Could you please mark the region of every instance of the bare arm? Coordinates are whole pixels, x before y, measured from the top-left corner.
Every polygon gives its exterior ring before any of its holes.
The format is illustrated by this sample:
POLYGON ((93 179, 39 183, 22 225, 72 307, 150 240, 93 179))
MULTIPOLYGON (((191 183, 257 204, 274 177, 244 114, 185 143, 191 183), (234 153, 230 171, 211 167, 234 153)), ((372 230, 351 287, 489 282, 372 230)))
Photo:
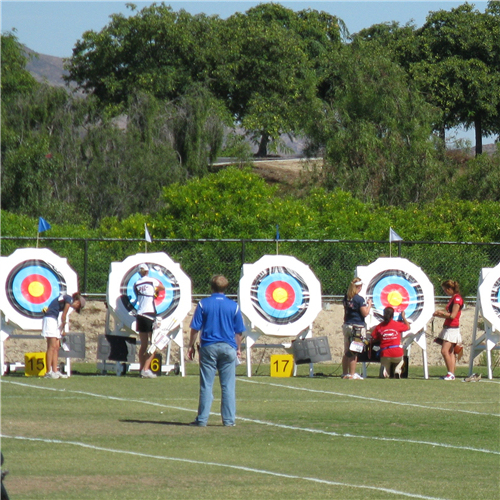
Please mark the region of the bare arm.
POLYGON ((62 336, 66 336, 65 327, 67 320, 67 315, 70 307, 70 303, 66 303, 62 313, 60 329, 62 336))
POLYGON ((360 308, 361 315, 364 317, 368 316, 372 307, 373 303, 371 299, 368 299, 367 304, 367 306, 364 306, 360 308))
POLYGON ((196 341, 199 331, 191 328, 187 355, 189 360, 193 360, 194 358, 195 353, 195 349, 194 345, 196 341))
POLYGON ((446 310, 440 310, 433 312, 433 316, 437 317, 454 319, 457 315, 460 309, 460 305, 456 303, 454 304, 453 304, 451 313, 450 313, 446 310))
POLYGON ((242 334, 240 333, 236 333, 235 336, 236 343, 237 345, 237 357, 240 358, 241 358, 241 350, 242 334))
POLYGON ((403 322, 408 329, 411 327, 406 317, 405 312, 406 311, 402 311, 401 313, 401 317, 403 321, 403 322))

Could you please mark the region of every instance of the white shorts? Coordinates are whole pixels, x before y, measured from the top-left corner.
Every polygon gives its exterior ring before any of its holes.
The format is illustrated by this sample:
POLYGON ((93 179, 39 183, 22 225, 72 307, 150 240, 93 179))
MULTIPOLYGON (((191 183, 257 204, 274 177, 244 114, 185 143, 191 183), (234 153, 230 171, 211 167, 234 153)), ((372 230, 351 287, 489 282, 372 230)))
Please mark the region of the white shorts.
POLYGON ((50 317, 44 317, 42 321, 42 334, 41 332, 42 337, 46 338, 50 337, 51 338, 55 337, 56 338, 61 338, 61 333, 57 319, 50 317))
POLYGON ((456 328, 444 327, 440 333, 438 337, 439 338, 448 342, 456 344, 460 344, 462 343, 462 339, 459 328, 456 328))

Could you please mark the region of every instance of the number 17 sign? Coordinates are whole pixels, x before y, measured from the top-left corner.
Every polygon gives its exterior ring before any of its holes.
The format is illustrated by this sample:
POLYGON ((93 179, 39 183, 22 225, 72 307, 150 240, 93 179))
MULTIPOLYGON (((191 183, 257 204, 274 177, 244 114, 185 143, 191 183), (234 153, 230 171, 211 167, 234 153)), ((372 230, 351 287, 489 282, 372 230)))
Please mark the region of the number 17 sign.
POLYGON ((291 377, 293 373, 294 364, 294 360, 293 355, 271 355, 271 371, 270 373, 271 377, 291 377))

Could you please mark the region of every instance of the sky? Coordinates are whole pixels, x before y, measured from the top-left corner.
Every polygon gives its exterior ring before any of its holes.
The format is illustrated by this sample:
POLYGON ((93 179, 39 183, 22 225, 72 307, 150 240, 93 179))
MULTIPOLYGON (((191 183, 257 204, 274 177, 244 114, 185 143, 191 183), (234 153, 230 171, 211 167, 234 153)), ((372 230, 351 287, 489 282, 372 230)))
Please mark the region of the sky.
MULTIPOLYGON (((138 11, 154 2, 135 1, 76 1, 71 0, 55 1, 29 1, 19 0, 11 1, 1 0, 1 32, 15 31, 18 40, 29 48, 39 53, 59 57, 70 57, 75 44, 85 31, 92 30, 98 32, 109 23, 111 14, 131 15, 132 11, 126 7, 126 3, 135 3, 138 11)), ((354 0, 334 1, 276 1, 274 2, 296 11, 308 8, 327 12, 343 20, 349 32, 354 33, 378 23, 397 21, 402 25, 411 22, 419 28, 424 22, 430 11, 449 10, 465 3, 465 1, 406 1, 402 0, 384 1, 375 0, 361 1, 354 0)), ((227 18, 236 12, 246 12, 249 8, 268 1, 217 1, 203 0, 201 1, 185 1, 163 2, 176 11, 183 9, 192 14, 203 13, 227 18)), ((474 132, 458 130, 456 138, 464 138, 473 141, 474 132)), ((481 13, 487 8, 487 2, 471 2, 481 13)))

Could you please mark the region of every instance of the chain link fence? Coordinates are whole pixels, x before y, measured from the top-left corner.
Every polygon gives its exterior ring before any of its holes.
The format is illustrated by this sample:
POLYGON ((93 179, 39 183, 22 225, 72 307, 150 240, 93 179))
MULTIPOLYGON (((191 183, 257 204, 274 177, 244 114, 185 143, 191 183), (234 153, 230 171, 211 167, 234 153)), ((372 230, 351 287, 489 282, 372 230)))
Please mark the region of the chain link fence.
MULTIPOLYGON (((209 283, 212 274, 225 274, 230 282, 229 295, 236 295, 242 264, 255 262, 264 255, 273 254, 290 255, 309 265, 321 283, 324 300, 334 300, 342 297, 354 275, 357 266, 367 266, 379 257, 398 256, 408 259, 421 268, 433 284, 438 296, 441 289, 439 284, 446 279, 456 280, 460 283, 462 295, 469 300, 475 300, 479 276, 481 268, 496 266, 500 261, 500 243, 434 242, 413 242, 401 241, 390 245, 388 241, 346 240, 255 240, 227 239, 219 240, 197 239, 179 239, 157 240, 148 244, 138 239, 103 239, 47 238, 39 239, 39 246, 48 248, 68 260, 69 265, 78 273, 80 290, 89 298, 105 299, 107 282, 111 262, 120 262, 130 255, 142 252, 165 252, 179 264, 192 281, 193 296, 197 297, 210 294, 209 283)), ((2 257, 9 255, 18 248, 35 247, 38 242, 34 237, 0 237, 2 257)))

